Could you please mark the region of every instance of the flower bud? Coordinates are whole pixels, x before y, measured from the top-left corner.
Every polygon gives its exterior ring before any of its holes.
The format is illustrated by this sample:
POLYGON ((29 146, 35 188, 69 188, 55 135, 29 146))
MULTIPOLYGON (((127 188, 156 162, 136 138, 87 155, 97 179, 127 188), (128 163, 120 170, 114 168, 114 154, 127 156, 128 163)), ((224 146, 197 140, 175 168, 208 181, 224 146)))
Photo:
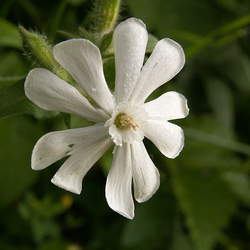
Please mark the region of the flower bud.
POLYGON ((119 14, 121 2, 121 0, 97 0, 95 4, 95 8, 92 14, 93 15, 94 25, 94 31, 99 33, 106 34, 111 32, 116 24, 119 14))
POLYGON ((23 41, 23 45, 24 47, 28 52, 30 54, 36 59, 41 66, 46 68, 50 70, 54 73, 59 77, 69 83, 74 84, 74 80, 73 79, 67 71, 63 69, 55 59, 53 55, 51 46, 50 45, 47 41, 46 37, 40 34, 33 32, 29 31, 23 27, 19 26, 20 33, 22 37, 23 41))

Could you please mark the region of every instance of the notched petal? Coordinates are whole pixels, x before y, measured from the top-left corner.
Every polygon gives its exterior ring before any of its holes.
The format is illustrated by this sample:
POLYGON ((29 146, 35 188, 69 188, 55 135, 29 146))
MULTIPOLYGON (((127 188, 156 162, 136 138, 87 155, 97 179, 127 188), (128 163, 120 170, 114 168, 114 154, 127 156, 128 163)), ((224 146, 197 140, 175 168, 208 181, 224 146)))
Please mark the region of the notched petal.
POLYGON ((115 92, 116 102, 119 103, 128 100, 135 86, 140 74, 144 59, 148 37, 148 34, 145 25, 141 20, 134 18, 129 18, 117 26, 114 32, 113 39, 115 54, 116 77, 115 84, 115 92))
POLYGON ((185 56, 184 52, 182 48, 179 44, 172 40, 168 38, 164 38, 157 43, 151 55, 143 67, 139 78, 135 88, 130 98, 130 100, 136 103, 143 103, 150 94, 159 87, 173 78, 183 67, 185 63, 185 56))
POLYGON ((132 176, 131 155, 131 151, 129 146, 130 145, 126 144, 121 147, 116 147, 111 169, 108 175, 106 185, 105 192, 107 201, 110 208, 125 217, 129 219, 133 219, 134 215, 134 204, 132 194, 132 176))
POLYGON ((132 144, 131 145, 132 157, 133 179, 134 194, 135 198, 138 202, 144 202, 150 199, 158 189, 160 184, 160 177, 159 172, 150 158, 147 152, 143 143, 144 142, 137 142, 132 144))
POLYGON ((58 44, 53 48, 53 52, 56 59, 73 77, 80 85, 95 101, 101 107, 107 112, 110 113, 114 106, 114 99, 107 85, 104 75, 103 68, 102 59, 100 51, 98 47, 88 40, 84 39, 72 39, 65 41, 58 44))
POLYGON ((153 142, 158 149, 163 154, 167 157, 173 159, 177 157, 182 150, 184 145, 184 137, 183 130, 178 126, 169 122, 154 120, 148 120, 144 125, 143 129, 146 137, 153 142))
POLYGON ((150 118, 150 119, 171 120, 184 118, 188 115, 189 111, 188 105, 187 104, 187 100, 182 94, 172 91, 171 91, 162 95, 158 98, 145 104, 145 108, 150 118))
POLYGON ((96 125, 88 127, 73 129, 66 130, 62 131, 51 132, 41 137, 36 144, 34 148, 32 153, 32 157, 31 161, 32 169, 36 170, 40 170, 45 168, 59 160, 74 153, 78 148, 82 146, 82 151, 84 151, 84 148, 99 141, 105 140, 107 136, 107 129, 101 124, 96 124, 96 125))
POLYGON ((48 70, 41 68, 36 68, 31 70, 27 76, 25 82, 25 93, 28 98, 34 103, 45 110, 63 112, 75 114, 83 117, 91 121, 97 122, 106 120, 108 117, 102 110, 98 110, 93 107, 84 96, 82 96, 78 90, 58 77, 54 74, 48 70))
POLYGON ((108 138, 92 142, 94 143, 87 145, 79 145, 78 149, 69 157, 59 169, 53 177, 51 181, 53 184, 68 191, 78 194, 80 194, 82 190, 82 183, 83 179, 87 173, 91 168, 100 158, 112 144, 111 140, 108 138))

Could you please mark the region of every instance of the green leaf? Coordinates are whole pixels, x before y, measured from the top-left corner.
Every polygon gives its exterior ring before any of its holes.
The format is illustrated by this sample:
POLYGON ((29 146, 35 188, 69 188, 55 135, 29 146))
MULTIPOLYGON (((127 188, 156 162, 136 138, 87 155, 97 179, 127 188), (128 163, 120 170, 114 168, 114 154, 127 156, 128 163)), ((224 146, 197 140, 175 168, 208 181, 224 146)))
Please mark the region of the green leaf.
POLYGON ((129 221, 125 227, 123 235, 121 241, 123 246, 129 249, 142 249, 147 250, 158 249, 162 249, 161 241, 169 241, 168 237, 173 230, 173 221, 175 217, 176 208, 174 203, 173 197, 169 196, 165 193, 164 195, 157 195, 145 204, 137 206, 135 218, 131 221, 129 221))
POLYGON ((208 101, 213 111, 218 122, 220 122, 224 127, 226 129, 230 132, 233 126, 234 116, 234 102, 232 93, 229 87, 222 81, 218 79, 214 78, 211 78, 206 81, 206 92, 208 97, 208 101))
MULTIPOLYGON (((40 250, 53 250, 57 249, 64 250, 69 250, 69 249, 66 245, 64 241, 61 239, 55 239, 53 240, 45 241, 45 243, 39 245, 41 246, 37 249, 40 250)), ((76 249, 78 250, 77 247, 76 249)))
POLYGON ((203 50, 208 47, 215 46, 219 47, 231 42, 239 37, 243 37, 247 35, 247 26, 249 25, 250 21, 250 16, 248 13, 248 15, 237 18, 236 19, 225 24, 218 28, 217 27, 211 32, 210 32, 200 40, 192 46, 191 46, 186 50, 187 54, 188 57, 193 56, 202 50, 203 50))
POLYGON ((21 48, 22 44, 20 35, 18 30, 16 26, 5 20, 0 18, 0 46, 10 47, 17 48, 21 48))
POLYGON ((186 216, 187 224, 190 230, 193 241, 198 250, 211 250, 215 244, 219 239, 221 234, 221 230, 226 226, 235 210, 237 202, 234 196, 228 187, 218 174, 214 174, 210 172, 205 172, 204 170, 190 169, 184 166, 172 166, 171 170, 172 176, 172 182, 175 193, 183 212, 186 216))
POLYGON ((237 45, 235 46, 230 46, 229 50, 220 57, 218 62, 217 63, 216 67, 223 69, 223 75, 225 75, 228 79, 234 83, 235 87, 239 90, 244 94, 249 94, 250 92, 250 62, 249 58, 245 52, 238 46, 237 45), (234 62, 237 61, 237 63, 234 62))
POLYGON ((41 126, 30 119, 23 117, 14 117, 8 119, 0 120, 0 149, 1 147, 0 154, 1 163, 0 172, 0 207, 6 206, 11 202, 19 197, 26 188, 33 184, 35 179, 38 175, 31 169, 30 164, 30 158, 32 149, 37 139, 43 134, 43 130, 41 126))
POLYGON ((28 193, 24 199, 20 202, 19 207, 19 212, 22 218, 27 221, 30 225, 34 236, 37 242, 41 242, 47 238, 53 238, 58 237, 60 233, 60 229, 57 222, 55 218, 62 214, 72 205, 73 199, 71 195, 66 195, 59 197, 55 198, 54 199, 50 193, 46 194, 43 198, 37 197, 32 193, 28 193), (64 203, 63 198, 65 199, 65 196, 69 203, 67 204, 64 203))
POLYGON ((242 4, 239 4, 238 0, 217 0, 216 3, 220 5, 222 7, 232 12, 243 13, 248 13, 250 8, 248 0, 242 0, 240 3, 242 4))
POLYGON ((173 238, 172 243, 171 250, 191 250, 194 248, 192 248, 190 240, 188 236, 183 231, 181 227, 180 221, 177 221, 177 222, 174 229, 173 238))
POLYGON ((9 51, 1 55, 0 66, 0 93, 2 89, 7 87, 18 81, 24 80, 26 76, 27 69, 27 65, 24 62, 20 54, 15 51, 9 51))
POLYGON ((223 174, 223 179, 228 183, 229 187, 239 200, 240 200, 248 206, 250 206, 250 184, 249 177, 245 174, 243 173, 227 172, 223 174))
POLYGON ((25 113, 30 110, 29 109, 29 103, 24 94, 23 86, 24 85, 19 82, 17 83, 12 85, 5 88, 0 89, 0 118, 4 118, 13 115, 21 114, 25 113))
POLYGON ((19 80, 24 80, 27 72, 28 68, 21 55, 17 52, 12 50, 13 51, 8 51, 5 53, 1 54, 0 67, 0 88, 1 88, 7 84, 7 85, 11 82, 16 82, 19 80))
MULTIPOLYGON (((203 163, 213 160, 217 161, 218 157, 222 156, 224 163, 228 164, 232 163, 231 159, 237 155, 230 154, 230 151, 238 152, 243 154, 250 155, 250 146, 245 143, 239 142, 233 138, 228 138, 228 131, 225 131, 225 127, 220 123, 215 121, 214 116, 192 116, 192 119, 184 121, 189 125, 184 130, 187 138, 186 143, 189 146, 184 148, 184 151, 188 150, 186 157, 195 159, 199 158, 203 158, 203 163), (198 150, 200 153, 196 154, 198 150), (217 157, 213 154, 217 154, 217 157), (209 154, 206 152, 210 152, 209 154)), ((237 161, 233 162, 237 165, 237 161)), ((201 163, 200 166, 205 167, 201 163)))
POLYGON ((218 26, 218 24, 225 18, 218 9, 214 8, 209 0, 200 1, 192 0, 187 1, 179 0, 170 0, 166 1, 158 0, 136 0, 138 1, 131 0, 127 0, 128 5, 133 15, 143 19, 149 28, 154 28, 158 35, 170 37, 174 36, 175 32, 182 30, 189 32, 201 34, 205 34, 209 31, 218 26))
POLYGON ((24 90, 22 82, 18 82, 4 88, 0 88, 0 119, 3 118, 16 115, 29 114, 34 116, 35 118, 40 119, 48 118, 53 117, 58 114, 56 113, 58 112, 50 112, 43 110, 36 106, 27 99, 24 93, 24 90))
POLYGON ((206 143, 212 144, 217 146, 222 147, 226 149, 245 154, 249 156, 250 154, 250 146, 247 144, 228 139, 223 138, 225 137, 214 135, 216 134, 208 133, 191 128, 186 128, 185 131, 187 136, 190 138, 206 143))

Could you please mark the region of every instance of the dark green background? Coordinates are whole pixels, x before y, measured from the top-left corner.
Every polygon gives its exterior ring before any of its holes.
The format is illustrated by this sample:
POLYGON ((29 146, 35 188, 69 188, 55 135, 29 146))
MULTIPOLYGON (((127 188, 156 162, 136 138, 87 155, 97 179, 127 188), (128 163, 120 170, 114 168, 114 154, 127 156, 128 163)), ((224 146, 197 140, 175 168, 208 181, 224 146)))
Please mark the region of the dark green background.
MULTIPOLYGON (((133 16, 141 18, 147 26, 150 33, 158 38, 169 37, 179 42, 184 48, 187 58, 185 68, 176 78, 153 93, 152 99, 169 90, 179 91, 187 97, 191 114, 184 120, 175 122, 184 128, 186 136, 186 144, 180 156, 174 160, 169 160, 162 156, 150 142, 145 141, 149 153, 161 173, 161 187, 151 200, 143 204, 136 204, 135 219, 130 221, 112 211, 107 205, 104 192, 106 174, 111 162, 111 152, 101 159, 85 178, 83 193, 79 196, 71 194, 52 185, 49 181, 60 164, 56 164, 40 172, 32 171, 30 167, 30 156, 32 148, 39 137, 49 131, 66 129, 65 116, 42 111, 28 102, 23 93, 23 84, 25 76, 30 69, 36 66, 33 59, 24 54, 17 28, 18 24, 35 31, 48 35, 52 44, 68 39, 56 30, 63 30, 74 34, 79 37, 78 27, 89 23, 86 19, 87 13, 92 10, 93 1, 81 0, 50 1, 14 0, 0 0, 0 7, 0 229, 0 249, 39 250, 114 250, 250 250, 250 184, 249 180, 250 166, 250 85, 250 0, 125 0, 122 6, 120 20, 133 16)), ((112 86, 114 66, 112 59, 105 62, 105 75, 112 86)), ((71 117, 71 127, 78 127, 86 124, 75 117, 71 117)))

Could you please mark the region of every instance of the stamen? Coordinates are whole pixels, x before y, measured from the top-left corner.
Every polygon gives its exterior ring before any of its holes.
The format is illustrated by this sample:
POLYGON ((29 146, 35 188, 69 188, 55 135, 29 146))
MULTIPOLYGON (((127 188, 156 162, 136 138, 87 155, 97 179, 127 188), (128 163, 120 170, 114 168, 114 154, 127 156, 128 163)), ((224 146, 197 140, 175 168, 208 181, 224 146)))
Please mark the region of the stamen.
POLYGON ((119 113, 116 117, 114 122, 117 128, 124 130, 131 129, 131 128, 135 130, 135 129, 139 127, 138 126, 133 120, 133 118, 125 113, 119 113))

